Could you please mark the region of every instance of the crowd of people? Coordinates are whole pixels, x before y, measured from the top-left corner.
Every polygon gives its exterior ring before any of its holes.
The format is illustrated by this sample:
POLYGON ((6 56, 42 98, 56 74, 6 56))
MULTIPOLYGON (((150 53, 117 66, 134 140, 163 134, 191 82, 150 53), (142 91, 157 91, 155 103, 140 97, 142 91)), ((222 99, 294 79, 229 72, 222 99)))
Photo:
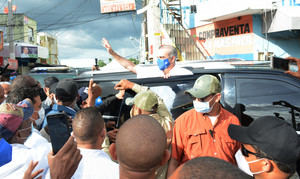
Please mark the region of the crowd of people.
MULTIPOLYGON (((195 82, 193 87, 185 92, 193 99, 193 108, 180 115, 177 119, 173 119, 167 104, 170 98, 160 94, 149 88, 124 79, 115 85, 115 89, 120 91, 115 95, 102 97, 102 88, 91 80, 87 87, 78 88, 76 82, 70 79, 59 79, 52 77, 44 78, 44 86, 30 76, 24 75, 18 75, 13 81, 0 82, 0 178, 122 178, 135 179, 170 178, 175 179, 188 178, 273 178, 284 179, 297 175, 296 171, 300 148, 300 143, 297 133, 288 123, 273 116, 265 116, 255 120, 248 126, 241 126, 238 118, 220 105, 221 93, 221 84, 217 76, 209 75, 202 75, 195 82), (110 120, 104 117, 107 112, 117 114, 119 120, 110 120), (129 114, 122 113, 118 110, 124 102, 129 110, 129 114), (130 89, 136 93, 133 97, 126 97, 125 91, 130 89)), ((167 78, 177 73, 182 74, 182 69, 175 66, 176 56, 176 49, 171 46, 161 46, 159 52, 159 71, 152 74, 167 78)), ((141 77, 145 71, 154 69, 143 69, 134 65, 113 51, 108 41, 104 39, 103 44, 110 54, 128 69, 141 77)))

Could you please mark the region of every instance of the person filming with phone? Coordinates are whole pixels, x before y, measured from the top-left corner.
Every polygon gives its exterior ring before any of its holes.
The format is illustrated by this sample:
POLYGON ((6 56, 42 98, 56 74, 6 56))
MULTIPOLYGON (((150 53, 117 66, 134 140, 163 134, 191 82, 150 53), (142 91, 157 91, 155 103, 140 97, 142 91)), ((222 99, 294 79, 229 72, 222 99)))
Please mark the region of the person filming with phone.
POLYGON ((53 105, 50 111, 48 112, 44 121, 43 128, 42 136, 43 136, 49 140, 48 121, 47 121, 49 116, 54 115, 60 113, 64 113, 67 117, 69 121, 75 117, 76 111, 74 108, 76 103, 77 95, 78 97, 77 87, 76 83, 72 80, 68 79, 64 79, 60 81, 57 84, 55 91, 55 98, 57 102, 57 103, 53 105))

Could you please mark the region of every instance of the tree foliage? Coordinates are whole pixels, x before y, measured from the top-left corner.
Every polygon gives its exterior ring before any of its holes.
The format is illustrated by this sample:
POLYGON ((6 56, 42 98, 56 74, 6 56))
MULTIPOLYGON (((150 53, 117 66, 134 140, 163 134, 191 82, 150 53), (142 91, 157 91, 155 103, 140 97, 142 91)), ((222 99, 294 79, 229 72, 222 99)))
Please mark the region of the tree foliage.
POLYGON ((138 60, 134 58, 129 58, 130 61, 137 65, 138 63, 139 65, 139 60, 138 60))
POLYGON ((105 66, 106 64, 103 60, 99 59, 98 62, 98 66, 101 67, 105 66))

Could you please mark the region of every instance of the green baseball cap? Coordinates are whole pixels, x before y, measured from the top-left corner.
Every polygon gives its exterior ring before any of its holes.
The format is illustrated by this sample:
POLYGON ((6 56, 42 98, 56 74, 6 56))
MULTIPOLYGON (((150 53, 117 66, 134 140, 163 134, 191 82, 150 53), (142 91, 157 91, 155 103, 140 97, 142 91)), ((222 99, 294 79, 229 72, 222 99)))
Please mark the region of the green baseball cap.
POLYGON ((194 97, 199 98, 203 98, 211 94, 220 93, 221 91, 221 86, 219 81, 215 76, 211 75, 203 75, 199 77, 194 84, 193 88, 185 91, 187 93, 188 93, 194 97))
POLYGON ((152 111, 154 105, 158 104, 158 100, 156 94, 153 92, 148 90, 148 91, 141 92, 137 94, 136 94, 134 98, 127 98, 125 102, 128 105, 133 105, 133 104, 137 107, 143 110, 148 111, 152 111))

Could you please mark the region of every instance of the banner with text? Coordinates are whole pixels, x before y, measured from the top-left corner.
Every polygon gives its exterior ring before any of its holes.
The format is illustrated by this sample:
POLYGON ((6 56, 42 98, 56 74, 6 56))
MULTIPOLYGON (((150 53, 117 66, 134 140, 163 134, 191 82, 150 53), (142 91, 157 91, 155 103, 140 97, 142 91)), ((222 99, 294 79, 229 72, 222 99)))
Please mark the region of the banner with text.
POLYGON ((191 35, 196 38, 199 43, 202 43, 202 47, 213 57, 218 58, 235 58, 233 57, 244 58, 241 56, 236 56, 239 54, 249 54, 253 53, 254 44, 253 25, 253 20, 251 15, 247 16, 244 16, 227 20, 219 21, 209 24, 191 29, 191 35))

